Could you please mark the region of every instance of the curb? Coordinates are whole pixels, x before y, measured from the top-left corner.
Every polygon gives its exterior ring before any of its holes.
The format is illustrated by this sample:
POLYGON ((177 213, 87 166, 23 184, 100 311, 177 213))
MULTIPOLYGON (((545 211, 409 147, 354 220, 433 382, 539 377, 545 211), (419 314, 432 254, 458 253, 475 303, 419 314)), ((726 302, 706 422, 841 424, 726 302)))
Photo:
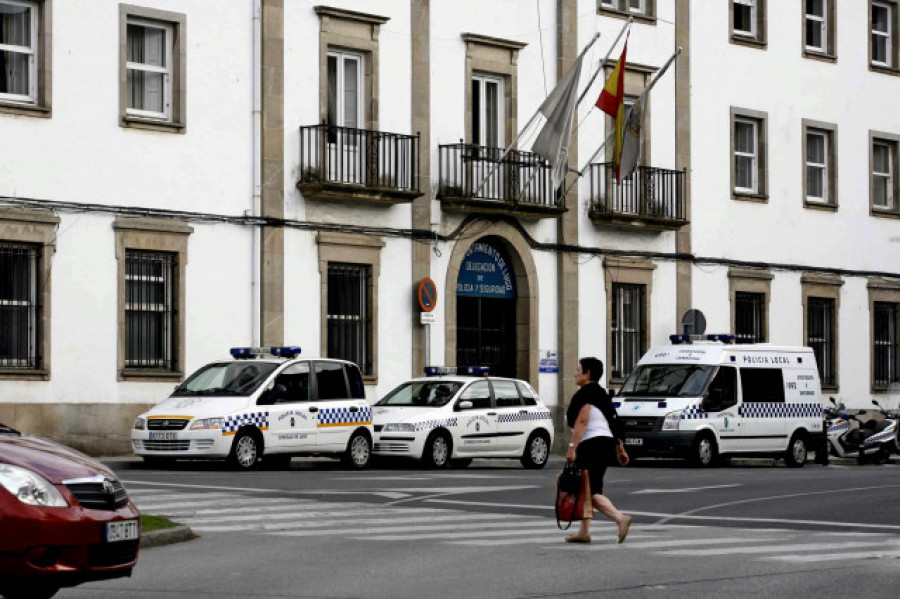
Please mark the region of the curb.
POLYGON ((187 525, 181 525, 175 527, 152 531, 142 534, 140 540, 141 549, 149 548, 188 541, 196 537, 193 532, 187 525))

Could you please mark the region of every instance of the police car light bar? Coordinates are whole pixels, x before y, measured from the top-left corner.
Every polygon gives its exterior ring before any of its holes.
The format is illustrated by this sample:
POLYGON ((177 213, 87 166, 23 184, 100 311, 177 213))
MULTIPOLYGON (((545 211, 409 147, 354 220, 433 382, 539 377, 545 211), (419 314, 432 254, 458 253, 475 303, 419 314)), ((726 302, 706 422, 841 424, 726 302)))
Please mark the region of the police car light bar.
POLYGON ((731 334, 711 334, 706 336, 709 341, 719 341, 723 343, 730 344, 735 342, 735 336, 731 334))
POLYGON ((247 359, 260 356, 271 355, 276 357, 291 358, 298 356, 301 352, 300 346, 281 346, 279 347, 235 347, 230 349, 230 354, 236 359, 247 359))
POLYGON ((477 376, 486 376, 490 375, 490 366, 469 366, 466 371, 468 375, 477 376))
POLYGON ((670 342, 673 344, 680 344, 684 343, 691 344, 691 336, 684 334, 674 334, 669 336, 670 342))
POLYGON ((457 367, 440 366, 424 366, 424 372, 426 376, 454 375, 457 374, 457 367))

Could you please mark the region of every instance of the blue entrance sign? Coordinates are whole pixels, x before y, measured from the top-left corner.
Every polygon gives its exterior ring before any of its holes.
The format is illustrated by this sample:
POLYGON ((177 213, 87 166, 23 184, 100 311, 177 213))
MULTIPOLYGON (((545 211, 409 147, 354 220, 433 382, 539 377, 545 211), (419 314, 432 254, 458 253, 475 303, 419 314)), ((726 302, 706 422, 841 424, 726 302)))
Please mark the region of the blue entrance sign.
POLYGON ((456 292, 458 296, 490 298, 516 298, 515 280, 510 270, 508 262, 501 252, 491 244, 483 242, 476 242, 469 248, 461 265, 457 281, 457 287, 456 292))

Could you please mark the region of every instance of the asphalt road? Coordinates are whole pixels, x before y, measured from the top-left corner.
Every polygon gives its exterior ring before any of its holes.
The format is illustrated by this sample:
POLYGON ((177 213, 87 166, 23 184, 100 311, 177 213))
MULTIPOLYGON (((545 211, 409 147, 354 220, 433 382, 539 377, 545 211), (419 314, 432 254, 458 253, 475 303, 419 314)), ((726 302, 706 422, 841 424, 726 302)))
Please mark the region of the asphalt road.
POLYGON ((676 461, 646 461, 606 474, 606 495, 636 520, 626 543, 617 545, 614 527, 597 513, 591 545, 575 546, 563 542, 551 509, 559 460, 542 471, 525 471, 515 462, 477 462, 465 470, 428 471, 404 462, 361 472, 344 470, 331 460, 295 459, 289 471, 240 473, 209 463, 186 463, 164 470, 145 469, 138 461, 110 461, 141 509, 189 524, 201 537, 187 543, 144 550, 132 579, 94 583, 61 592, 59 597, 424 597, 710 596, 734 594, 804 597, 900 597, 900 466, 818 466, 790 469, 764 461, 707 470, 691 469, 676 461))

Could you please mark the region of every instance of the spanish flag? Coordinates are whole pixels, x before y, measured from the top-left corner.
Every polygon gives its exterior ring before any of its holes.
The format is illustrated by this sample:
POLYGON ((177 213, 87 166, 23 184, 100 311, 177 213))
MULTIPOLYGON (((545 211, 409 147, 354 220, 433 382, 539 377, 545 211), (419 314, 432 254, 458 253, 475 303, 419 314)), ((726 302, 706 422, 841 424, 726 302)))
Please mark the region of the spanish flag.
POLYGON ((627 47, 627 38, 622 53, 613 71, 607 80, 595 105, 606 113, 615 118, 615 129, 614 162, 617 183, 620 179, 620 171, 623 145, 625 120, 624 91, 624 82, 627 47))

